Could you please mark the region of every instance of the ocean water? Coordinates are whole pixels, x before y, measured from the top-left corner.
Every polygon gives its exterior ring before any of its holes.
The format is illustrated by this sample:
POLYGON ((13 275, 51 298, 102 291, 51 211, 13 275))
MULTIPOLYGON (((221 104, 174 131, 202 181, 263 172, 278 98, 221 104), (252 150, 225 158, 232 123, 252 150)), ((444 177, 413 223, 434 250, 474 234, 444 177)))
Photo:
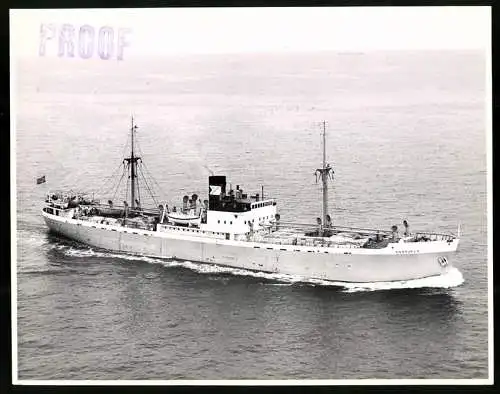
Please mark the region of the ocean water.
POLYGON ((124 60, 120 62, 43 57, 18 60, 16 65, 17 263, 17 366, 19 379, 324 379, 411 378, 467 379, 488 377, 485 59, 480 52, 401 52, 207 55, 124 60), (97 193, 113 186, 111 175, 121 163, 128 136, 131 113, 136 119, 142 158, 156 180, 159 200, 180 204, 183 194, 195 192, 204 197, 209 168, 250 193, 261 192, 276 198, 282 219, 313 223, 320 212, 321 191, 313 175, 321 162, 321 121, 327 120, 327 156, 336 173, 329 199, 335 224, 387 228, 407 218, 412 229, 455 232, 460 221, 463 235, 451 272, 445 277, 402 283, 351 285, 300 282, 296 278, 205 266, 196 263, 138 257, 97 250, 48 234, 39 211, 48 190, 71 189, 97 193), (37 186, 34 179, 45 174, 48 182, 37 186))

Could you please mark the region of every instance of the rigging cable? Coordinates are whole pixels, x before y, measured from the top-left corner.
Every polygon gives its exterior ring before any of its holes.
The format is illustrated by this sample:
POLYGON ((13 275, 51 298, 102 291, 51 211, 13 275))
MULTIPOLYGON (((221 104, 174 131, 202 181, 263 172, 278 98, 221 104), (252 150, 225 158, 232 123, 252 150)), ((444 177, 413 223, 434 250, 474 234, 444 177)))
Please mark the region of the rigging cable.
MULTIPOLYGON (((115 177, 115 175, 113 176, 114 180, 106 190, 106 191, 102 193, 104 195, 102 196, 106 196, 113 191, 119 184, 121 180, 121 177, 119 180, 118 175, 117 173, 115 177), (117 183, 118 180, 118 185, 116 186, 115 186, 117 183)), ((101 193, 101 191, 98 192, 101 193)), ((120 166, 121 168, 121 165, 120 166)))
POLYGON ((111 179, 115 178, 116 174, 117 176, 118 171, 123 164, 124 163, 120 163, 115 169, 111 175, 107 177, 104 177, 104 181, 102 185, 100 187, 97 192, 97 194, 100 194, 105 187, 110 184, 109 183, 108 180, 111 179))
MULTIPOLYGON (((119 169, 123 166, 123 170, 125 170, 125 166, 122 160, 120 163, 113 173, 110 177, 106 177, 103 186, 100 188, 98 193, 100 193, 104 187, 105 187, 108 182, 107 181, 108 179, 113 178, 118 175, 117 173, 119 169)), ((122 180, 124 175, 122 173, 122 176, 119 181, 115 189, 114 184, 113 182, 112 186, 108 189, 107 190, 106 192, 107 194, 109 189, 109 191, 115 190, 114 194, 113 195, 113 200, 116 195, 117 190, 122 180)), ((124 144, 121 156, 122 158, 125 157, 127 149, 129 146, 129 139, 127 138, 124 144)))
POLYGON ((155 205, 157 206, 158 204, 157 199, 156 201, 154 193, 152 189, 149 185, 142 169, 142 165, 140 168, 140 170, 141 174, 144 180, 144 183, 155 205))
POLYGON ((157 202, 154 189, 153 188, 148 181, 147 177, 146 177, 142 168, 141 166, 141 174, 144 180, 144 183, 149 194, 155 205, 157 205, 157 202))
POLYGON ((136 174, 135 172, 136 180, 137 197, 136 201, 138 201, 140 206, 141 203, 140 191, 139 182, 139 174, 137 172, 138 167, 140 169, 139 165, 136 165, 136 174))
POLYGON ((163 196, 166 196, 166 194, 160 185, 156 180, 151 173, 149 169, 145 163, 143 163, 144 168, 152 182, 156 186, 163 196))
MULTIPOLYGON (((123 165, 123 161, 120 162, 120 163, 114 171, 111 176, 103 178, 105 179, 105 180, 103 185, 99 188, 98 193, 102 192, 101 191, 106 185, 108 183, 107 180, 114 177, 116 172, 118 172, 119 168, 123 165)), ((125 157, 126 151, 129 145, 129 139, 127 138, 124 145, 123 151, 121 156, 122 158, 125 157)))
MULTIPOLYGON (((157 204, 152 191, 147 182, 146 176, 144 174, 142 167, 146 165, 144 163, 141 159, 141 165, 136 167, 139 169, 139 170, 142 176, 147 189, 152 198, 156 206, 157 204)), ((136 144, 137 150, 140 156, 140 157, 144 156, 138 139, 136 139, 136 144)), ((138 186, 138 190, 139 200, 140 202, 140 190, 138 186)), ((139 177, 136 178, 139 180, 139 177)))
MULTIPOLYGON (((156 185, 163 194, 165 194, 161 188, 161 187, 151 173, 145 162, 140 163, 144 166, 145 171, 146 171, 148 176, 156 185)), ((143 156, 143 154, 139 140, 137 138, 137 148, 141 156, 143 156)))
MULTIPOLYGON (((126 191, 125 196, 125 201, 128 201, 128 195, 129 187, 130 177, 127 177, 126 191)), ((130 164, 127 164, 127 174, 128 172, 128 168, 130 164)))
POLYGON ((119 187, 120 186, 124 176, 125 176, 126 170, 125 172, 125 167, 124 165, 122 176, 121 176, 117 185, 114 192, 112 199, 115 199, 115 197, 118 191, 119 187))

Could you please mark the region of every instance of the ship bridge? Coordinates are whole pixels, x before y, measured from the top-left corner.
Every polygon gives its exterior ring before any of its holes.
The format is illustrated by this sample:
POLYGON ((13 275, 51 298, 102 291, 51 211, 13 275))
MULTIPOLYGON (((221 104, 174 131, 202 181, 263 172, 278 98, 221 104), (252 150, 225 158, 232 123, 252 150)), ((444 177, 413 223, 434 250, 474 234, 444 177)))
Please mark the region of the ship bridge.
POLYGON ((242 234, 261 229, 274 223, 276 214, 276 201, 271 198, 264 199, 258 194, 248 196, 238 184, 234 190, 230 187, 228 190, 225 176, 209 176, 209 204, 206 223, 203 227, 208 230, 225 232, 235 234, 242 234))

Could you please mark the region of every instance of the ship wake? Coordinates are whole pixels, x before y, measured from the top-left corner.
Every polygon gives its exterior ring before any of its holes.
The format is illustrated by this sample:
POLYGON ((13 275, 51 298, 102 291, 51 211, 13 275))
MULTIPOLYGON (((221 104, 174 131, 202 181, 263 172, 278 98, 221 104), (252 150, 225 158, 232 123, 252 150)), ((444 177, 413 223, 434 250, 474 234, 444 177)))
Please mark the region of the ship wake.
POLYGON ((343 291, 348 293, 400 289, 437 288, 450 288, 460 286, 464 281, 463 275, 457 268, 453 267, 445 274, 438 276, 402 281, 363 283, 354 283, 330 281, 318 279, 307 279, 300 276, 284 274, 253 271, 249 270, 216 265, 210 265, 202 263, 129 254, 116 253, 85 248, 63 245, 54 246, 67 256, 77 258, 107 258, 134 261, 141 261, 152 264, 160 264, 166 267, 182 267, 199 273, 217 275, 224 275, 245 276, 252 277, 264 280, 270 285, 280 286, 303 285, 342 288, 343 291))

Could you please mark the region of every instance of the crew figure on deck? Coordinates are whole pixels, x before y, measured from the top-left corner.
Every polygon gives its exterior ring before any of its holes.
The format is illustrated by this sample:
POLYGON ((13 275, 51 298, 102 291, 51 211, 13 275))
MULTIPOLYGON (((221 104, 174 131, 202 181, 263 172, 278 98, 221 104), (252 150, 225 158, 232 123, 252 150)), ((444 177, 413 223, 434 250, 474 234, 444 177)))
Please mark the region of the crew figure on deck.
POLYGON ((405 236, 410 236, 410 231, 408 222, 405 220, 403 220, 403 224, 405 228, 404 235, 405 236))
POLYGON ((392 233, 391 238, 393 242, 398 242, 399 240, 398 227, 395 225, 394 224, 391 228, 392 233))

